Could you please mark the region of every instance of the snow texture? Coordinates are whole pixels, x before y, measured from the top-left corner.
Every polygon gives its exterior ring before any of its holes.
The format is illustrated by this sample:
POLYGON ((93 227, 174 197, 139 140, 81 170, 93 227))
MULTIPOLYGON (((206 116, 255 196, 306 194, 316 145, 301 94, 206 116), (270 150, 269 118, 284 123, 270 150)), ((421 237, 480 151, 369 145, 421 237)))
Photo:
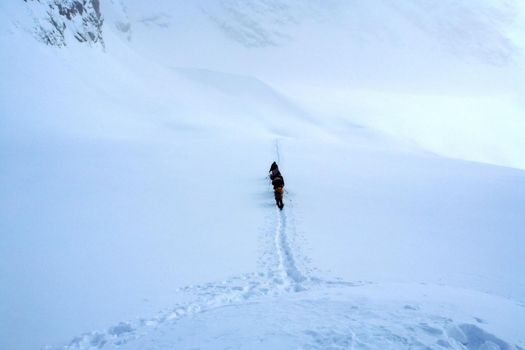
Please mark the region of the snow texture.
POLYGON ((29 0, 0 3, 0 349, 6 349, 343 349, 525 349, 525 235, 525 190, 524 5, 518 1, 351 1, 212 0, 150 2, 133 0, 82 1, 29 0), (277 210, 267 175, 270 162, 277 161, 286 181, 283 211, 277 210), (54 40, 42 41, 38 27, 54 40))

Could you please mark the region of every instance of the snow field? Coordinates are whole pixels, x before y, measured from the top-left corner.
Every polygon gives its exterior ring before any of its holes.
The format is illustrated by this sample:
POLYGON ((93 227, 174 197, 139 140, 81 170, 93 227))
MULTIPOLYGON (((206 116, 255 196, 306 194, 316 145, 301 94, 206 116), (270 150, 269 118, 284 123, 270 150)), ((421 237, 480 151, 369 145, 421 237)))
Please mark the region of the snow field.
POLYGON ((106 52, 73 44, 62 51, 35 43, 16 4, 1 4, 0 45, 0 250, 0 348, 7 349, 88 349, 257 348, 290 349, 524 349, 524 239, 525 175, 523 171, 523 110, 518 43, 503 35, 513 22, 495 2, 453 4, 447 0, 421 18, 431 3, 385 2, 377 0, 354 6, 337 1, 325 9, 320 2, 279 7, 279 2, 253 1, 239 9, 229 0, 202 11, 203 2, 188 3, 128 1, 108 15, 105 30, 106 52), (286 180, 285 211, 277 211, 266 176, 271 161, 278 160, 286 180), (123 33, 114 25, 116 21, 130 21, 131 33, 123 33), (457 29, 462 34, 440 36, 442 27, 457 29))
POLYGON ((275 208, 267 208, 269 224, 262 234, 264 250, 260 254, 259 272, 247 274, 220 282, 181 288, 178 292, 194 300, 173 307, 152 318, 119 323, 103 332, 88 333, 75 338, 61 349, 86 349, 95 348, 136 349, 149 348, 153 349, 190 348, 209 349, 234 347, 244 349, 286 349, 298 347, 305 349, 358 349, 381 348, 403 349, 408 347, 419 349, 520 349, 520 347, 501 338, 501 334, 519 343, 523 342, 520 324, 525 316, 525 308, 512 300, 470 290, 429 284, 397 283, 347 282, 339 278, 327 280, 315 276, 302 255, 294 225, 295 217, 294 198, 287 197, 287 206, 282 212, 275 208), (303 263, 303 269, 299 270, 296 260, 303 263))

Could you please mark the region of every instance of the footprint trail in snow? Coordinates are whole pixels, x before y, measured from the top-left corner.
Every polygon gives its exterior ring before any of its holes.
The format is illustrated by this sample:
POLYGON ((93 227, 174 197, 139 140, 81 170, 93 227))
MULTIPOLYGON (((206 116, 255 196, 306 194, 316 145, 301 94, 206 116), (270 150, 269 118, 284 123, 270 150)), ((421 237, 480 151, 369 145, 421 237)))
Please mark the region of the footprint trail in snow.
POLYGON ((301 290, 301 283, 307 279, 297 267, 294 259, 293 252, 287 240, 287 223, 286 212, 278 210, 277 215, 278 216, 275 237, 276 250, 279 257, 279 268, 283 279, 289 287, 296 291, 301 290))
MULTIPOLYGON (((478 318, 473 323, 454 321, 454 317, 465 318, 445 308, 439 292, 432 298, 433 291, 419 285, 397 296, 397 286, 323 279, 309 275, 297 245, 292 197, 287 193, 285 209, 281 211, 276 206, 272 226, 265 231, 266 240, 261 271, 231 278, 225 281, 181 288, 178 292, 189 297, 190 301, 176 305, 152 318, 121 322, 103 331, 90 332, 77 337, 61 347, 45 347, 50 350, 123 349, 146 349, 200 348, 205 349, 226 348, 266 349, 270 348, 335 349, 469 349, 522 349, 503 340, 483 329, 478 318), (426 299, 427 308, 420 307, 417 302, 426 299), (383 290, 391 288, 392 295, 383 290)), ((475 292, 463 294, 476 305, 478 296, 475 292)), ((279 142, 275 141, 276 160, 281 161, 279 142)))

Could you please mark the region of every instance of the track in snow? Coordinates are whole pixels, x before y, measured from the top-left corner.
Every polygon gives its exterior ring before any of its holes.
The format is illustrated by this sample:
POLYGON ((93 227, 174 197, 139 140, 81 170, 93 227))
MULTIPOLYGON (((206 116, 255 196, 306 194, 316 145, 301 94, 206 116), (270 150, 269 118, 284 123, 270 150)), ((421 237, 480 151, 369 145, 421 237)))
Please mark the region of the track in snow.
MULTIPOLYGON (((83 334, 73 339, 66 345, 58 348, 46 347, 46 349, 79 350, 105 347, 126 344, 133 340, 137 340, 163 324, 172 322, 207 311, 225 306, 243 303, 258 297, 269 296, 281 296, 285 293, 299 292, 308 290, 307 283, 317 283, 321 280, 308 278, 297 266, 294 247, 290 242, 289 233, 290 222, 289 217, 293 215, 293 209, 288 206, 283 212, 276 207, 274 228, 267 230, 265 234, 271 234, 273 243, 266 248, 271 251, 264 251, 263 255, 274 256, 273 262, 275 266, 266 266, 267 272, 258 272, 230 278, 225 281, 181 288, 179 292, 194 296, 193 301, 177 305, 153 318, 122 322, 104 331, 96 331, 83 334)), ((275 141, 276 160, 280 163, 281 159, 278 141, 275 141)))
POLYGON ((294 258, 294 254, 287 240, 287 219, 286 212, 277 209, 277 225, 275 235, 275 244, 277 253, 279 257, 279 267, 283 280, 287 282, 290 287, 297 291, 302 289, 300 285, 303 282, 307 279, 297 267, 294 258))
MULTIPOLYGON (((367 300, 367 288, 378 288, 371 283, 324 280, 310 275, 299 267, 299 250, 296 244, 293 200, 288 192, 285 197, 286 206, 282 211, 275 207, 272 226, 265 231, 267 241, 262 255, 269 257, 263 264, 263 271, 230 278, 225 281, 181 288, 179 292, 192 297, 191 301, 176 305, 152 318, 122 322, 104 331, 91 332, 78 336, 62 347, 45 349, 75 350, 124 348, 129 349, 172 349, 201 344, 203 348, 215 348, 215 342, 220 341, 222 347, 261 349, 278 347, 283 348, 325 349, 361 349, 380 348, 403 349, 409 348, 422 349, 518 349, 474 324, 457 323, 441 314, 422 312, 418 306, 372 300, 367 300), (203 331, 195 331, 201 324, 213 324, 214 328, 203 331), (364 296, 356 293, 356 287, 362 287, 364 296), (252 337, 245 336, 253 333, 252 337)), ((281 157, 278 140, 275 144, 276 159, 281 164, 281 157)))
MULTIPOLYGON (((294 248, 291 244, 289 239, 288 222, 288 215, 293 215, 293 207, 289 205, 291 201, 287 200, 288 193, 285 193, 284 202, 288 202, 285 209, 281 210, 275 207, 276 214, 274 240, 275 244, 275 248, 274 248, 278 258, 278 270, 288 291, 300 291, 304 290, 302 283, 308 279, 303 272, 301 272, 296 263, 294 248)), ((275 140, 275 151, 277 163, 281 165, 281 155, 279 141, 275 140)))

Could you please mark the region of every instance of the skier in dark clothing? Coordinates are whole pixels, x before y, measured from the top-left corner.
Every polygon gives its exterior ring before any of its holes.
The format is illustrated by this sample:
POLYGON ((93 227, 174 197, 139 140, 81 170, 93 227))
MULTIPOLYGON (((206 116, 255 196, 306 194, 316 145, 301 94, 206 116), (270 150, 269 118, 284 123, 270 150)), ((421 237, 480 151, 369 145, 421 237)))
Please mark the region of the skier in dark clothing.
POLYGON ((271 181, 274 188, 274 192, 276 203, 280 210, 282 210, 284 206, 283 200, 284 188, 284 180, 282 175, 279 170, 278 165, 274 162, 273 162, 270 169, 270 174, 269 176, 271 181))

